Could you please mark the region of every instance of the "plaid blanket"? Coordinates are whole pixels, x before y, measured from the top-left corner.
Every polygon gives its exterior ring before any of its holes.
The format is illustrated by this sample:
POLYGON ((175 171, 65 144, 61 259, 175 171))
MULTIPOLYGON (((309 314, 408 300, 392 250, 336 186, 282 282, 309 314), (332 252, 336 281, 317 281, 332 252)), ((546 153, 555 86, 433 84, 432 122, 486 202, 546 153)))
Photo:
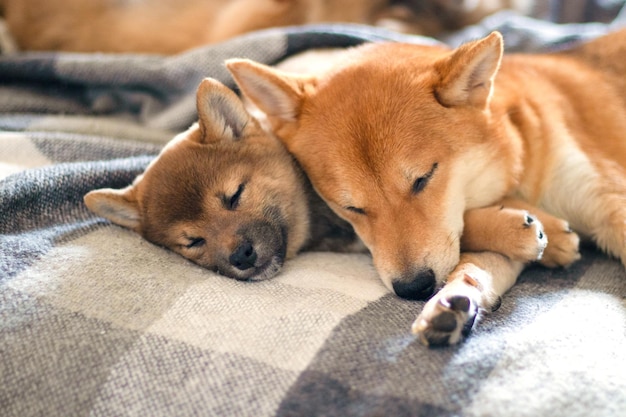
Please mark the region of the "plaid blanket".
MULTIPOLYGON (((366 27, 340 25, 268 30, 174 56, 25 53, 0 56, 0 384, 0 416, 38 416, 505 416, 559 417, 626 416, 626 274, 621 264, 585 247, 582 260, 566 271, 529 267, 495 313, 485 316, 465 343, 450 348, 426 349, 410 334, 409 327, 423 304, 391 296, 377 277, 368 255, 306 253, 287 263, 283 273, 269 281, 246 283, 218 276, 91 214, 82 203, 83 194, 98 187, 124 187, 140 172, 168 139, 195 121, 195 87, 205 75, 233 85, 222 63, 226 57, 248 57, 268 64, 310 47, 354 45, 366 41, 394 40, 433 42, 366 27)), ((559 25, 503 13, 445 39, 451 45, 500 28, 510 50, 555 49, 599 35, 624 22, 559 25)))

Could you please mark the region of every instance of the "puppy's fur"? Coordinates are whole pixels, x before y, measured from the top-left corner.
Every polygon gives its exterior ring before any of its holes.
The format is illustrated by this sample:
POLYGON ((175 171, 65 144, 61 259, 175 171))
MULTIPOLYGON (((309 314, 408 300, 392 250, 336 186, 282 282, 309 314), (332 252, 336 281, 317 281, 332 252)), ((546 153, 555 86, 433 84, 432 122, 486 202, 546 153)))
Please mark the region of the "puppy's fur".
POLYGON ((396 30, 433 35, 442 30, 476 22, 489 13, 505 7, 514 7, 523 12, 530 10, 531 0, 474 0, 460 1, 438 0, 422 1, 396 0, 143 0, 0 0, 0 10, 18 46, 26 50, 58 50, 84 52, 141 52, 171 54, 198 46, 225 40, 241 34, 264 28, 326 22, 346 22, 388 26, 396 30))
POLYGON ((503 57, 503 39, 497 32, 452 51, 443 47, 399 44, 370 44, 350 50, 341 64, 321 75, 293 75, 246 60, 231 60, 227 64, 244 94, 266 113, 271 127, 301 164, 318 192, 336 213, 351 223, 372 254, 383 282, 400 294, 408 288, 426 297, 433 275, 437 282, 447 282, 443 289, 427 302, 413 329, 427 343, 455 343, 474 319, 478 308, 489 310, 497 304, 499 298, 515 281, 524 264, 490 252, 458 254, 465 221, 474 216, 471 209, 498 210, 501 206, 527 209, 540 219, 550 240, 541 261, 548 266, 568 265, 578 259, 578 237, 568 226, 626 264, 626 61, 626 32, 622 29, 569 52, 543 55, 514 55, 503 57))

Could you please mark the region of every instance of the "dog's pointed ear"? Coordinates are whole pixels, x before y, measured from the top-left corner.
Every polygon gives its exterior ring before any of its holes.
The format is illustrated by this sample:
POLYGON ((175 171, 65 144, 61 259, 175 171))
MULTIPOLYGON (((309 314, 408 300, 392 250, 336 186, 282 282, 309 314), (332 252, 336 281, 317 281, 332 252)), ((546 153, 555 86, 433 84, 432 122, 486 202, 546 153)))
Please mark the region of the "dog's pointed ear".
POLYGON ((244 95, 266 115, 273 129, 277 130, 285 124, 295 122, 299 115, 304 95, 304 84, 308 82, 310 77, 288 74, 265 65, 243 59, 231 59, 226 61, 226 66, 244 95))
POLYGON ((91 191, 84 196, 84 201, 87 207, 94 213, 116 224, 133 230, 137 232, 140 230, 141 216, 138 203, 136 198, 134 186, 131 185, 123 189, 100 189, 91 191))
POLYGON ((439 102, 446 107, 459 106, 472 106, 480 108, 487 108, 493 89, 493 82, 499 68, 503 53, 503 40, 501 34, 497 32, 493 32, 488 36, 480 40, 468 43, 456 49, 451 55, 436 64, 436 68, 440 74, 440 81, 435 87, 436 96, 439 102))
POLYGON ((250 120, 250 116, 238 96, 230 89, 218 81, 210 78, 205 78, 200 84, 197 90, 196 100, 199 119, 200 134, 192 137, 202 143, 210 143, 219 141, 224 139, 233 140, 237 140, 242 138, 244 129, 250 120))

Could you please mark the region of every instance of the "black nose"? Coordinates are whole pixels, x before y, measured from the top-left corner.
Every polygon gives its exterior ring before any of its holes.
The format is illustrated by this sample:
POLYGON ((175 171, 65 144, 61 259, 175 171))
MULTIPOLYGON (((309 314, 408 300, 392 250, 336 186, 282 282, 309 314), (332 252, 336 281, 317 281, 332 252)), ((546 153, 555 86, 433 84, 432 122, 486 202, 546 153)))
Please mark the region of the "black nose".
POLYGON ((254 266, 254 264, 257 259, 257 254, 254 248, 250 242, 246 241, 239 245, 235 251, 229 256, 229 261, 232 265, 240 270, 245 270, 250 268, 254 266))
POLYGON ((392 285, 395 293, 400 297, 407 299, 422 300, 426 299, 433 294, 436 282, 435 275, 432 269, 425 269, 416 274, 412 279, 403 278, 403 279, 394 280, 392 285))

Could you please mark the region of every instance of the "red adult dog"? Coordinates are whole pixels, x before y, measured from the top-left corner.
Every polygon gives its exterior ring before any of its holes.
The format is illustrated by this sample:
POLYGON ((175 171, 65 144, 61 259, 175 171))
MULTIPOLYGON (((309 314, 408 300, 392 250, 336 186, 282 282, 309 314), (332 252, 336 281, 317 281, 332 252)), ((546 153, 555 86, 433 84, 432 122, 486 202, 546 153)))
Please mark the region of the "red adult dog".
MULTIPOLYGON (((266 114, 272 129, 301 164, 318 192, 336 213, 350 222, 371 252, 375 265, 384 282, 399 295, 427 297, 434 282, 447 284, 428 302, 412 328, 427 343, 457 343, 464 327, 473 322, 478 308, 490 310, 514 283, 524 264, 490 252, 459 254, 465 220, 480 206, 497 212, 502 206, 527 209, 542 221, 549 241, 541 262, 549 266, 568 265, 579 258, 577 233, 594 240, 600 248, 626 263, 626 31, 621 30, 564 53, 503 56, 503 40, 498 32, 450 51, 445 47, 398 44, 369 44, 346 52, 345 59, 323 75, 294 75, 245 60, 230 60, 227 65, 244 94, 266 114)), ((486 228, 490 219, 482 218, 486 228)))

